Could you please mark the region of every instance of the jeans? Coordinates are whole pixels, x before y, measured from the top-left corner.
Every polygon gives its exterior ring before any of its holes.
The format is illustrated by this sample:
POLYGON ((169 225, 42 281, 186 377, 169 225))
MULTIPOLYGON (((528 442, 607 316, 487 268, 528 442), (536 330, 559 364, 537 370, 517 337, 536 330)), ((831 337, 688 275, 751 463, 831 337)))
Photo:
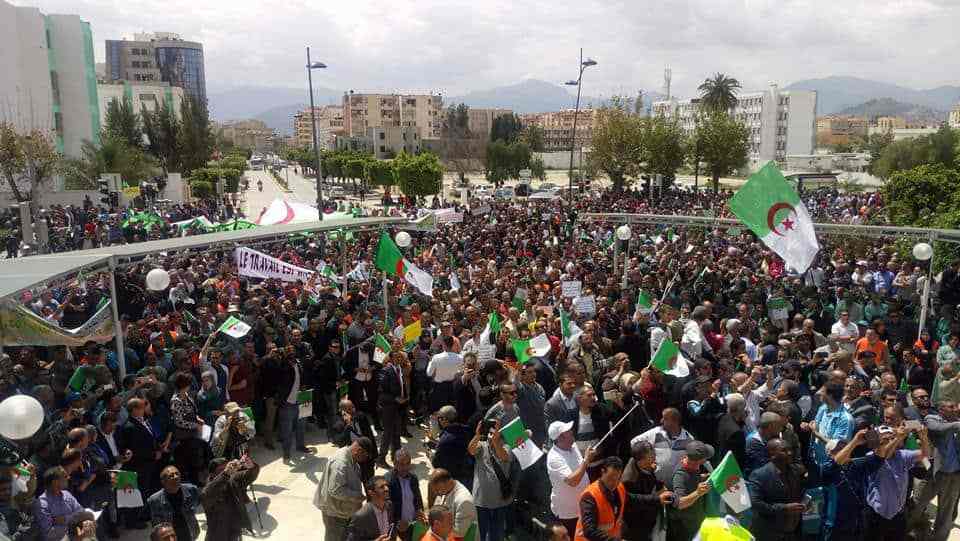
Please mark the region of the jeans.
POLYGON ((876 513, 873 509, 868 507, 866 521, 867 529, 865 538, 874 541, 904 541, 906 534, 906 514, 903 509, 891 519, 887 519, 876 513))
POLYGON ((347 527, 350 519, 334 517, 323 513, 322 515, 324 526, 324 535, 322 539, 332 541, 344 541, 347 537, 347 527))
POLYGON ((496 508, 486 508, 477 506, 476 509, 478 521, 479 537, 477 541, 502 541, 505 537, 506 523, 508 506, 496 508))
POLYGON ((297 448, 301 448, 305 447, 304 438, 304 425, 303 421, 299 419, 299 408, 297 404, 291 404, 284 401, 279 410, 279 425, 280 438, 284 457, 289 458, 293 443, 291 435, 295 435, 297 448))
POLYGON ((953 515, 960 497, 960 472, 950 473, 940 471, 936 473, 934 479, 925 483, 917 499, 917 510, 922 512, 936 496, 938 501, 932 541, 947 541, 954 520, 953 515))

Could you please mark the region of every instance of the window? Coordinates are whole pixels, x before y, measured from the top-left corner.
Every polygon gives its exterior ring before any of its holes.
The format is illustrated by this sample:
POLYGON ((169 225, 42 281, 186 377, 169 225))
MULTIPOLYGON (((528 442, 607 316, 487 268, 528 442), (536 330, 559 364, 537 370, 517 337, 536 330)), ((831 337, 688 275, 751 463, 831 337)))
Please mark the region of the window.
POLYGON ((386 153, 386 148, 384 145, 380 145, 379 149, 380 153, 386 153))
POLYGON ((384 140, 385 138, 385 133, 381 131, 380 133, 379 131, 379 138, 380 140, 384 140))

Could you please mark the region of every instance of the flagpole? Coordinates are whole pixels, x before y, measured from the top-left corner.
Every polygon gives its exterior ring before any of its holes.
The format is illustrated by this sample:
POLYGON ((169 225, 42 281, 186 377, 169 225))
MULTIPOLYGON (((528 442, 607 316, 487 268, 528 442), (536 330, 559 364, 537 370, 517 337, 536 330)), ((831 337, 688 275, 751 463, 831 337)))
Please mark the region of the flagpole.
POLYGON ((599 441, 599 442, 592 447, 597 450, 603 443, 623 421, 627 419, 632 412, 640 405, 640 401, 634 403, 633 407, 612 427, 608 431, 599 441))
POLYGON ((113 255, 109 261, 109 285, 111 301, 111 309, 114 326, 116 354, 117 358, 119 380, 122 381, 126 378, 125 354, 123 330, 121 325, 117 303, 116 282, 115 274, 117 270, 116 259, 113 255))

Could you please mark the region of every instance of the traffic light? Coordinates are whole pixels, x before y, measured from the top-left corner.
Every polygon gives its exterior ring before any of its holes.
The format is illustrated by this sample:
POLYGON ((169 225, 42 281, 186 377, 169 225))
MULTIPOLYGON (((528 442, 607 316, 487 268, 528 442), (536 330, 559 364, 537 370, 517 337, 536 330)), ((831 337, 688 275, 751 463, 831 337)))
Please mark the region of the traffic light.
POLYGON ((106 205, 111 205, 111 193, 109 187, 109 180, 102 178, 97 180, 98 189, 99 193, 105 196, 100 198, 100 202, 106 205))

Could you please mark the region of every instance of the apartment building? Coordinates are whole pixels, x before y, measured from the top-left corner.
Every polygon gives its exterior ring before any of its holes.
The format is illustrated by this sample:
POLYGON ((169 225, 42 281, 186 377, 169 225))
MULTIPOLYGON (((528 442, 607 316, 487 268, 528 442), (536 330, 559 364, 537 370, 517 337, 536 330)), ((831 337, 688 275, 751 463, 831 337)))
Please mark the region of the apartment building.
POLYGON ((340 150, 349 150, 366 152, 371 154, 377 159, 392 159, 402 152, 409 154, 419 154, 424 147, 425 141, 420 135, 420 129, 412 126, 389 126, 385 127, 369 127, 366 135, 362 136, 337 136, 335 140, 335 149, 340 150))
POLYGON ((106 40, 106 79, 110 81, 128 81, 141 83, 152 82, 166 82, 173 86, 182 87, 187 95, 204 102, 206 98, 205 72, 203 47, 201 43, 182 40, 178 34, 161 32, 136 34, 133 40, 106 40))
POLYGON ((276 133, 260 120, 250 119, 252 120, 240 120, 223 122, 218 125, 218 132, 221 138, 234 146, 250 149, 258 153, 272 152, 276 146, 274 141, 278 141, 276 133))
MULTIPOLYGON (((344 124, 343 107, 338 105, 315 106, 317 137, 318 143, 323 150, 333 148, 336 137, 344 134, 344 124)), ((311 111, 309 107, 294 115, 293 126, 293 134, 298 147, 313 147, 311 111)))
POLYGON ((91 25, 76 15, 44 14, 36 8, 15 6, 0 0, 0 80, 0 120, 12 122, 16 129, 23 131, 38 129, 52 132, 57 149, 68 156, 79 157, 84 140, 99 143, 100 119, 91 25))
POLYGON ((841 115, 827 115, 825 116, 817 117, 817 132, 819 136, 821 134, 835 136, 848 136, 865 135, 867 131, 869 124, 866 118, 860 117, 841 115))
POLYGON ((951 111, 949 115, 948 122, 949 126, 954 129, 960 129, 960 104, 957 104, 951 111))
POLYGON ((133 108, 138 114, 144 109, 152 112, 157 110, 165 104, 173 110, 177 118, 181 117, 182 106, 184 99, 184 90, 179 87, 172 86, 167 83, 155 82, 138 83, 129 81, 121 81, 117 82, 101 82, 97 84, 98 92, 100 118, 105 120, 108 107, 113 100, 121 101, 129 98, 133 108))
POLYGON ((489 137, 495 120, 500 117, 510 115, 514 112, 510 109, 500 108, 471 108, 468 109, 468 128, 471 134, 475 137, 489 137))
POLYGON ((344 127, 344 135, 348 137, 367 137, 369 128, 411 127, 417 130, 420 138, 438 138, 441 134, 443 114, 442 96, 438 94, 387 94, 355 93, 351 91, 344 94, 342 103, 344 127))
POLYGON ((544 131, 544 152, 570 151, 573 135, 574 120, 576 116, 576 136, 574 144, 576 148, 589 146, 592 139, 594 126, 597 118, 597 111, 593 109, 581 109, 578 117, 575 109, 566 109, 561 111, 525 114, 521 115, 521 120, 524 126, 538 126, 544 131))
MULTIPOLYGON (((815 91, 797 90, 781 90, 774 84, 766 91, 739 93, 737 104, 731 112, 732 116, 746 125, 751 133, 748 153, 751 169, 755 170, 771 160, 784 164, 788 155, 813 155, 816 135, 816 110, 817 96, 815 91)), ((677 117, 683 130, 689 134, 694 131, 700 108, 700 99, 656 101, 653 106, 654 114, 677 117)))

